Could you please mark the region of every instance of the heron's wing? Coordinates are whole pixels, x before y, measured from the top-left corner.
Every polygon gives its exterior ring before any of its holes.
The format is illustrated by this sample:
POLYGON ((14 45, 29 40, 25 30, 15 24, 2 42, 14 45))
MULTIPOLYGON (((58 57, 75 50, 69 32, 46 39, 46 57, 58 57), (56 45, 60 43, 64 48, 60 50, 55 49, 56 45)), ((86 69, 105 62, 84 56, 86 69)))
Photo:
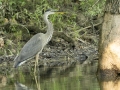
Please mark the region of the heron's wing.
MULTIPOLYGON (((37 53, 42 51, 43 47, 42 40, 42 38, 44 34, 39 33, 39 34, 34 35, 24 46, 21 51, 19 55, 18 54, 19 59, 19 63, 25 61, 27 59, 34 57, 37 53)), ((16 58, 16 60, 17 60, 17 59, 16 58)))

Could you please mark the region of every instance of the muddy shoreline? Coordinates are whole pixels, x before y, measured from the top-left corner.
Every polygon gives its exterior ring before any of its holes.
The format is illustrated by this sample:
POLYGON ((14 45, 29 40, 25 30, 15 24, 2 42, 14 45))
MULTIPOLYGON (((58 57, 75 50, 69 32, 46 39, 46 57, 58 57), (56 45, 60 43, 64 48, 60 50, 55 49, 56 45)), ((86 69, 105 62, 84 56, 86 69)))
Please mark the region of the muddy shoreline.
MULTIPOLYGON (((97 62, 98 58, 98 53, 97 46, 93 45, 89 44, 91 43, 86 44, 82 43, 78 43, 80 47, 75 47, 74 49, 69 47, 68 48, 69 44, 67 42, 63 42, 65 46, 63 48, 63 45, 57 45, 51 46, 50 43, 47 45, 45 47, 42 52, 39 56, 39 68, 41 71, 41 73, 42 75, 50 73, 52 71, 57 70, 58 72, 62 72, 72 67, 72 68, 76 65, 81 64, 79 65, 90 64, 95 64, 93 63, 97 62)), ((8 56, 0 56, 0 73, 4 73, 2 74, 6 73, 4 72, 11 73, 12 68, 14 61, 13 61, 16 55, 12 55, 8 56)), ((24 72, 28 72, 34 69, 35 58, 34 60, 34 58, 30 60, 18 68, 21 68, 24 72)))

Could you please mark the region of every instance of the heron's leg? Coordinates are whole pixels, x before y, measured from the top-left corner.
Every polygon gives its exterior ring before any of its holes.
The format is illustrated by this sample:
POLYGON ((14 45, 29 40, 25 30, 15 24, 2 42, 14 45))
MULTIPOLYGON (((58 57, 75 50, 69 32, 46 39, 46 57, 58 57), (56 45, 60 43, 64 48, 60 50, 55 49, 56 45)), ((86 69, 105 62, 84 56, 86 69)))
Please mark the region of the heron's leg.
POLYGON ((34 73, 35 75, 38 65, 39 53, 37 54, 35 60, 36 58, 34 70, 34 73))
POLYGON ((38 90, 41 90, 40 85, 40 77, 39 73, 40 75, 38 65, 39 65, 38 62, 39 57, 39 53, 38 53, 35 58, 36 59, 35 64, 34 72, 35 80, 37 87, 38 90), (37 69, 38 72, 36 72, 37 69))

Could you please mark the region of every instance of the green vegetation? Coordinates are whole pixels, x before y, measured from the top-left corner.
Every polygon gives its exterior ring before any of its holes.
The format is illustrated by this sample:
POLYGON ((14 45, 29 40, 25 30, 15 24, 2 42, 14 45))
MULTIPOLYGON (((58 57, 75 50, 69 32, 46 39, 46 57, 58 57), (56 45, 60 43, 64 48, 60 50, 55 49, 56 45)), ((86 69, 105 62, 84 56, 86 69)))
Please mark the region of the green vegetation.
POLYGON ((99 14, 102 13, 104 6, 106 0, 82 0, 84 1, 80 3, 81 7, 84 11, 86 15, 94 16, 99 14))
MULTIPOLYGON (((92 38, 88 36, 94 34, 91 26, 91 22, 93 24, 94 22, 92 21, 94 16, 95 17, 97 18, 102 15, 101 14, 103 10, 104 6, 105 0, 61 0, 0 0, 0 38, 4 38, 3 39, 5 43, 3 47, 0 47, 0 55, 11 55, 19 52, 20 49, 23 45, 29 38, 40 30, 44 32, 46 27, 43 21, 42 16, 44 12, 48 9, 54 9, 67 12, 65 15, 56 15, 50 16, 50 20, 52 21, 54 25, 55 31, 59 32, 63 32, 68 36, 72 37, 73 40, 77 41, 81 39, 84 40, 87 38, 88 38, 93 39, 94 44, 98 43, 92 38), (90 29, 84 27, 87 27, 90 26, 90 29), (84 28, 86 29, 81 29, 84 28)), ((90 40, 88 39, 87 43, 90 40)))

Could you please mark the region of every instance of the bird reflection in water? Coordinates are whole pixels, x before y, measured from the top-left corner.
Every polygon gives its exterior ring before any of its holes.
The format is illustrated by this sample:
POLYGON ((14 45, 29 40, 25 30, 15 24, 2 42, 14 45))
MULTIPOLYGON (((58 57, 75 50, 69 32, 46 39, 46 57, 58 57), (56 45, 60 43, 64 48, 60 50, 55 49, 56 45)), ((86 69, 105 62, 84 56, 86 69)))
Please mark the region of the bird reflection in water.
POLYGON ((22 84, 18 82, 16 82, 15 85, 15 90, 33 90, 35 89, 31 89, 23 84, 22 84))

